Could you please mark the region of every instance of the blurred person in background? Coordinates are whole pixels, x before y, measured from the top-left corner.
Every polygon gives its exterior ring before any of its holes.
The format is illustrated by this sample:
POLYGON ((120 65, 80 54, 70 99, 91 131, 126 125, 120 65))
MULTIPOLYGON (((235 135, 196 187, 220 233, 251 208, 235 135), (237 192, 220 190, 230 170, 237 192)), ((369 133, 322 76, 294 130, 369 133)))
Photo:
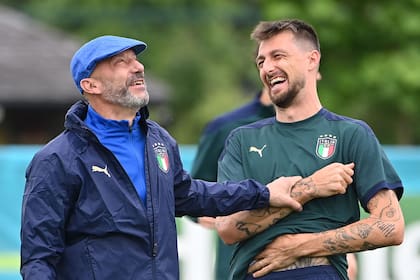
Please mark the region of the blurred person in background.
POLYGON ((318 37, 312 26, 300 20, 282 20, 258 23, 251 36, 258 44, 256 63, 262 83, 267 87, 277 116, 235 129, 229 136, 218 165, 218 181, 252 178, 263 182, 275 177, 297 174, 303 177, 333 162, 354 163, 354 177, 345 194, 310 201, 298 200, 305 208, 297 214, 286 208, 279 209, 244 211, 216 219, 216 227, 221 238, 228 244, 236 244, 231 262, 229 279, 241 280, 258 278, 263 280, 280 279, 331 280, 348 279, 346 253, 361 251, 401 244, 404 236, 404 218, 398 201, 403 195, 402 182, 386 156, 379 142, 370 127, 364 122, 335 114, 322 107, 317 92, 317 83, 321 55, 318 37), (368 218, 360 219, 359 203, 369 214, 368 218))
MULTIPOLYGON (((253 180, 246 180, 239 182, 214 183, 192 179, 183 168, 176 141, 158 124, 148 119, 147 106, 149 99, 145 78, 144 67, 136 58, 147 46, 142 41, 116 36, 101 36, 86 43, 74 54, 70 66, 74 82, 84 98, 70 108, 65 119, 65 130, 41 149, 33 158, 26 171, 26 182, 22 204, 21 235, 21 273, 24 279, 179 279, 179 274, 175 215, 211 216, 228 214, 240 210, 274 206, 289 206, 299 211, 302 206, 289 196, 291 188, 300 177, 281 178, 266 186, 253 180)), ((341 184, 330 184, 331 190, 343 190, 341 184)))
MULTIPOLYGON (((240 126, 265 118, 274 116, 275 112, 270 99, 267 88, 263 88, 251 101, 240 107, 232 111, 226 113, 214 119, 207 124, 202 134, 197 148, 197 152, 192 166, 191 175, 193 178, 211 181, 217 181, 217 161, 223 149, 225 141, 229 133, 234 129, 240 126)), ((216 279, 228 279, 229 263, 233 250, 233 246, 226 245, 221 239, 217 237, 215 267, 214 275, 216 279)), ((200 217, 195 220, 201 225, 209 229, 214 229, 215 217, 200 217)))

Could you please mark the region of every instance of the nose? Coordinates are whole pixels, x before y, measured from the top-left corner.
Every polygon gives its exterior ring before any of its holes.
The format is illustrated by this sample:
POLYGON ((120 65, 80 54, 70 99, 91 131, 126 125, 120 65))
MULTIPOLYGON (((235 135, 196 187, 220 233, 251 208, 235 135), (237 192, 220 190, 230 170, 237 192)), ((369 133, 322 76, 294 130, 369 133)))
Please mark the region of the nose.
POLYGON ((134 65, 133 69, 134 67, 134 72, 144 72, 144 65, 139 61, 138 60, 134 60, 133 67, 134 65))
POLYGON ((275 64, 273 60, 268 58, 266 59, 265 59, 263 64, 261 68, 262 71, 268 73, 270 73, 274 71, 275 69, 275 64))

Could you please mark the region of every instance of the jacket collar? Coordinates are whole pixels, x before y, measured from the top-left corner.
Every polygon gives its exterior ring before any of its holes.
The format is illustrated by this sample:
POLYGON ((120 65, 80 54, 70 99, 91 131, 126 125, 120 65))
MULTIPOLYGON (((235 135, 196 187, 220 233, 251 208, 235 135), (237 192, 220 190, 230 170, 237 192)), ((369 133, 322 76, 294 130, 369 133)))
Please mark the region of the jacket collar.
MULTIPOLYGON (((65 123, 64 125, 66 129, 76 129, 78 130, 82 128, 88 128, 84 123, 87 114, 88 106, 88 102, 84 100, 80 100, 73 104, 67 112, 65 118, 65 123)), ((141 117, 139 122, 141 127, 147 132, 147 120, 149 116, 149 112, 147 106, 140 108, 139 113, 141 117)))

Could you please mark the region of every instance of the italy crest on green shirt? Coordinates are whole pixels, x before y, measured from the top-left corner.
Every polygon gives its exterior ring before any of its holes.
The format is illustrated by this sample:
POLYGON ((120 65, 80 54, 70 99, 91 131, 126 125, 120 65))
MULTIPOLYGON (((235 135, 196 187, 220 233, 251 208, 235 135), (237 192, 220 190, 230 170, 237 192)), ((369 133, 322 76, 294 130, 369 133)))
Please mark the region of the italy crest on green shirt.
POLYGON ((336 136, 326 134, 319 136, 319 137, 317 141, 316 152, 317 156, 321 158, 322 159, 327 159, 331 157, 335 152, 337 143, 337 139, 336 136))

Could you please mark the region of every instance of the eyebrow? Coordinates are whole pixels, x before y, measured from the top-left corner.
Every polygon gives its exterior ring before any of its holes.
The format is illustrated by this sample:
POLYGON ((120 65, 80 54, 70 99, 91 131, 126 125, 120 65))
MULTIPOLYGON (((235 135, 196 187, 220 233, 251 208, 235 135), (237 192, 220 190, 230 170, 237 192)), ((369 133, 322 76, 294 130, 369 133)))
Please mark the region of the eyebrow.
MULTIPOLYGON (((280 49, 275 49, 271 51, 268 54, 268 56, 271 56, 277 53, 284 54, 284 55, 288 55, 289 53, 287 51, 280 49)), ((256 61, 262 58, 264 58, 267 56, 265 55, 257 55, 256 57, 256 61)))

